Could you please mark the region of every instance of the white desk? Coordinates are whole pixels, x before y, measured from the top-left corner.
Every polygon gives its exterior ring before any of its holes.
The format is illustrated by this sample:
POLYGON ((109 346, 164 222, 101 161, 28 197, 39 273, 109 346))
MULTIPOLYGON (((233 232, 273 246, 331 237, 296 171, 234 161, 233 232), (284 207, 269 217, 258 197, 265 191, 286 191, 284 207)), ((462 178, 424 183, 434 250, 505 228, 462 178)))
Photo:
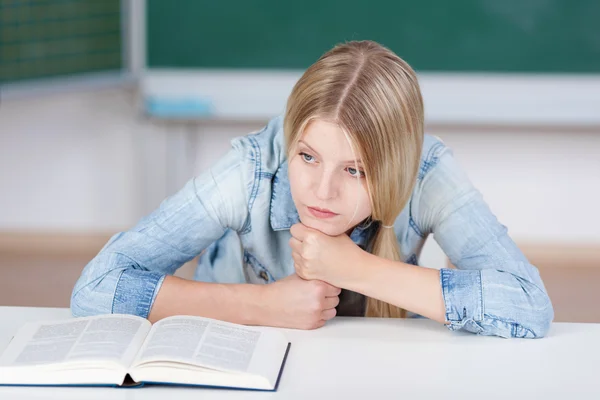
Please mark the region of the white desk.
MULTIPOLYGON (((313 331, 285 330, 292 345, 286 366, 277 392, 256 392, 167 387, 145 387, 138 389, 92 388, 0 387, 0 399, 128 399, 195 399, 344 399, 465 399, 474 398, 497 399, 521 398, 534 399, 600 399, 600 324, 554 324, 548 337, 540 340, 509 340, 448 331, 445 327, 428 320, 395 320, 348 318, 336 318, 323 328, 313 331)), ((25 322, 38 320, 70 318, 69 309, 0 307, 0 351, 4 350, 13 333, 25 322)))

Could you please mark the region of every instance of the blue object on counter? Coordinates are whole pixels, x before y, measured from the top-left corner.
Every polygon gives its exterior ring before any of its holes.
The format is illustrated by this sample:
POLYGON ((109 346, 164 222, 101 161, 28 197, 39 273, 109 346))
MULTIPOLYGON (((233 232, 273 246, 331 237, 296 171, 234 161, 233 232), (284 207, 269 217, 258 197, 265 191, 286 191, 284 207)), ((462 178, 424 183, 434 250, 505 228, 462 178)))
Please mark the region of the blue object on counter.
POLYGON ((212 101, 207 99, 187 98, 157 98, 149 97, 145 99, 145 107, 146 113, 155 117, 166 118, 189 118, 210 117, 214 115, 214 107, 212 101))

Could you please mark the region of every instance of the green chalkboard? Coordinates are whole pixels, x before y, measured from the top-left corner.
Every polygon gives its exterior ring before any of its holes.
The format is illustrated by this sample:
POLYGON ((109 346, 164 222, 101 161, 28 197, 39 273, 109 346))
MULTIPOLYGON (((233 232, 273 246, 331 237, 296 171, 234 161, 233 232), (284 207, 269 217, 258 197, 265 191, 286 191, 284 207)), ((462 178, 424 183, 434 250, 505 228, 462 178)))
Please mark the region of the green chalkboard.
POLYGON ((25 81, 42 78, 71 75, 94 72, 120 71, 123 63, 122 56, 121 0, 0 0, 0 84, 25 81))
POLYGON ((375 40, 389 47, 418 70, 437 71, 535 72, 560 73, 600 73, 600 0, 425 0, 421 1, 381 0, 308 0, 296 1, 272 0, 147 0, 147 66, 155 67, 202 68, 304 69, 336 43, 352 40, 368 39, 375 40))

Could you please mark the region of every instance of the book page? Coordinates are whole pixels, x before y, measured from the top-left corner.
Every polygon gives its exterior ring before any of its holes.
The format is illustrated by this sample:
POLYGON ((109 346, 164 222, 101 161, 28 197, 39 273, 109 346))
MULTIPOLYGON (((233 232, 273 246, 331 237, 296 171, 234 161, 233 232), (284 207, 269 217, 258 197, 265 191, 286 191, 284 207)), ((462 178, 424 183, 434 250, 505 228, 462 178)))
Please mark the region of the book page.
POLYGON ((100 361, 102 360, 116 362, 129 367, 137 351, 151 327, 150 323, 143 318, 127 315, 107 315, 41 323, 31 323, 26 325, 19 330, 0 359, 0 366, 17 366, 79 362, 100 361))
POLYGON ((239 325, 196 317, 187 317, 180 316, 163 319, 155 324, 145 343, 135 364, 141 364, 153 361, 173 361, 187 363, 217 369, 240 372, 246 372, 262 333, 258 330, 239 325))
POLYGON ((246 372, 250 363, 260 337, 262 336, 261 332, 241 326, 230 326, 220 323, 211 323, 210 327, 204 340, 195 355, 196 362, 200 364, 216 368, 246 372))

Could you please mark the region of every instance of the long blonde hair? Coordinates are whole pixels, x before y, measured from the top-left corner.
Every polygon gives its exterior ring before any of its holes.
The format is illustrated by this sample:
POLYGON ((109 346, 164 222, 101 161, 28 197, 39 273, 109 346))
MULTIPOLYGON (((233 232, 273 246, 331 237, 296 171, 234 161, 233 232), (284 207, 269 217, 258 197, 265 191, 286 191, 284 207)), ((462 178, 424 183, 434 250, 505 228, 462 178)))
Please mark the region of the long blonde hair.
MULTIPOLYGON (((293 151, 305 127, 311 120, 320 119, 337 123, 346 134, 363 163, 372 211, 371 219, 378 222, 379 226, 368 248, 372 254, 392 260, 403 261, 394 230, 382 226, 391 226, 410 198, 418 173, 423 140, 424 120, 423 101, 415 72, 407 63, 390 50, 373 41, 353 41, 338 45, 323 55, 307 69, 294 87, 288 99, 284 121, 284 126, 288 155, 293 151)), ((405 317, 405 310, 373 298, 367 298, 366 316, 385 317, 405 317)))

